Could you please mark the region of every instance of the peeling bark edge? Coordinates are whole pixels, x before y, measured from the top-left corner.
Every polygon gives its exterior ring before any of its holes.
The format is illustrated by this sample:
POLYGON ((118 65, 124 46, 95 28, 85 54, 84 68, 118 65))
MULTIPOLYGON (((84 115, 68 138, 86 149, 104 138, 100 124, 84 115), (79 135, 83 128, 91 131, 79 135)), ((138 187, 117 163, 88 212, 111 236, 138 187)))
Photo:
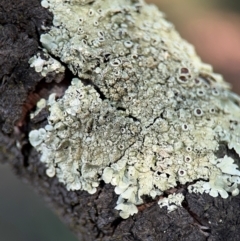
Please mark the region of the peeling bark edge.
MULTIPOLYGON (((121 219, 114 208, 117 198, 112 186, 103 184, 99 187, 96 194, 90 195, 83 191, 72 192, 66 191, 65 187, 58 182, 56 178, 51 179, 46 176, 44 164, 40 163, 38 154, 28 143, 27 138, 30 127, 44 125, 46 114, 43 113, 42 120, 31 123, 29 119, 17 127, 13 127, 22 116, 24 103, 28 98, 30 93, 43 93, 47 95, 58 86, 43 87, 42 77, 29 67, 28 59, 38 51, 39 44, 38 37, 41 31, 41 23, 51 22, 51 14, 40 6, 40 0, 16 1, 1 1, 0 20, 1 27, 0 34, 0 47, 8 54, 0 56, 0 125, 4 133, 8 133, 8 136, 0 132, 0 160, 6 161, 11 164, 15 173, 31 185, 47 200, 51 207, 81 240, 112 240, 140 240, 144 241, 167 240, 240 240, 240 222, 238 218, 240 210, 240 197, 236 196, 225 200, 221 198, 213 198, 206 194, 200 195, 186 193, 186 197, 183 207, 171 213, 167 213, 166 209, 159 210, 157 203, 151 200, 138 214, 125 220, 121 219), (37 86, 42 90, 40 92, 37 86)), ((235 154, 223 144, 218 155, 229 153, 235 154)))

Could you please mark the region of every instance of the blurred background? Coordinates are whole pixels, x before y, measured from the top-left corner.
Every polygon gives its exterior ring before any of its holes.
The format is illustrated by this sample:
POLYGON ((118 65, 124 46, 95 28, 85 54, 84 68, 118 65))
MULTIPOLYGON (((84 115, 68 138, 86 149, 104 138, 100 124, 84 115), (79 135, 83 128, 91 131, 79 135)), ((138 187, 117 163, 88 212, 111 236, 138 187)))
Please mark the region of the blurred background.
MULTIPOLYGON (((186 0, 182 1, 176 0, 148 0, 149 3, 154 3, 159 6, 160 10, 166 13, 167 19, 174 23, 183 38, 187 40, 195 46, 197 52, 201 57, 203 61, 209 63, 214 67, 214 71, 222 74, 227 81, 232 83, 233 90, 240 94, 240 86, 239 82, 240 78, 240 1, 232 0, 186 0)), ((32 189, 17 179, 11 171, 9 167, 6 165, 0 165, 0 225, 0 241, 78 241, 52 212, 46 206, 41 197, 37 196, 32 189)))
POLYGON ((223 75, 226 81, 231 83, 234 91, 240 94, 240 1, 230 0, 186 0, 182 1, 176 0, 147 0, 147 2, 157 4, 160 10, 166 13, 167 19, 174 23, 176 28, 183 38, 194 45, 198 54, 204 62, 209 63, 214 67, 214 71, 223 75))

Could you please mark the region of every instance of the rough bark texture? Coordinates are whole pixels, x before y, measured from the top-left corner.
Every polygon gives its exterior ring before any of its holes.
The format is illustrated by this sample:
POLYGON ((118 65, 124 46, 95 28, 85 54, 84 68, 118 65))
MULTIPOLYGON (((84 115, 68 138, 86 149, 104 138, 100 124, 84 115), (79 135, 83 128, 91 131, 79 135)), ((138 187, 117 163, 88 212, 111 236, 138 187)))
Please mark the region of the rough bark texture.
MULTIPOLYGON (((30 122, 28 115, 40 96, 47 96, 53 89, 61 91, 71 80, 69 73, 65 73, 65 80, 60 85, 55 83, 45 84, 45 79, 33 69, 29 67, 28 59, 39 51, 40 44, 38 40, 42 31, 41 26, 43 22, 51 23, 51 14, 41 7, 39 0, 1 0, 0 5, 0 130, 0 161, 9 162, 18 176, 32 185, 47 201, 65 223, 76 233, 80 240, 107 241, 128 240, 141 241, 188 240, 201 241, 240 240, 240 196, 230 197, 228 199, 214 198, 206 194, 200 195, 187 193, 187 186, 179 186, 179 190, 186 195, 182 208, 170 213, 164 208, 160 209, 156 200, 145 199, 145 205, 139 206, 139 213, 125 220, 119 217, 118 212, 115 208, 117 197, 112 186, 103 183, 95 194, 91 195, 84 191, 69 192, 56 178, 48 178, 45 173, 45 167, 39 160, 38 154, 30 145, 27 140, 28 132, 34 127, 45 126, 47 111, 42 111, 40 116, 30 122)), ((227 154, 237 160, 237 155, 229 150, 223 143, 217 154, 220 158, 227 154)), ((54 79, 55 75, 47 75, 48 80, 54 79)))

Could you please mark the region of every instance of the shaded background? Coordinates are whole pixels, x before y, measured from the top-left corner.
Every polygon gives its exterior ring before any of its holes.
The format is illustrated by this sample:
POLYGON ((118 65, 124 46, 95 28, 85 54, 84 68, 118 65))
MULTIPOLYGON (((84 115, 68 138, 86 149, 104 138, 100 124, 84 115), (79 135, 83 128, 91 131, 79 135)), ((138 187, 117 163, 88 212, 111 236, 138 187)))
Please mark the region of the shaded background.
POLYGON ((51 210, 47 208, 43 200, 35 193, 33 189, 18 179, 12 172, 7 164, 0 165, 0 241, 77 241, 73 234, 62 224, 58 218, 51 210))
MULTIPOLYGON (((166 13, 167 19, 174 23, 177 30, 181 33, 182 37, 186 39, 195 46, 197 52, 201 57, 203 61, 211 64, 216 72, 221 73, 227 81, 232 83, 234 92, 240 93, 240 86, 239 82, 240 78, 240 1, 232 0, 186 0, 182 1, 176 0, 148 0, 148 2, 153 2, 159 6, 160 10, 166 13)), ((43 200, 29 187, 17 179, 11 171, 9 167, 6 165, 0 165, 0 241, 51 241, 55 240, 60 241, 75 241, 77 240, 60 221, 46 206, 43 200)))

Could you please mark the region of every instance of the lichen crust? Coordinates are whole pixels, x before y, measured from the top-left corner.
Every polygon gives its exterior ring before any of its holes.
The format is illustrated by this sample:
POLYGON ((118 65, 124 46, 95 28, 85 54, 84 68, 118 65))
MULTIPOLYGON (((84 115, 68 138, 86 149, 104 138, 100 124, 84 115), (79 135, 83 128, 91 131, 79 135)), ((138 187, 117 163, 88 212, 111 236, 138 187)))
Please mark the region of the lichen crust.
MULTIPOLYGON (((41 42, 49 54, 61 60, 76 76, 62 98, 56 99, 52 94, 46 104, 49 109, 48 125, 44 128, 31 131, 29 135, 30 142, 41 154, 41 161, 47 165, 47 175, 51 177, 55 176, 70 190, 84 190, 90 193, 95 193, 101 181, 112 184, 119 196, 116 209, 120 211, 121 217, 126 218, 138 212, 137 206, 143 203, 143 196, 147 195, 155 198, 171 188, 191 183, 188 187, 189 192, 208 193, 214 197, 219 195, 223 198, 227 198, 229 194, 235 195, 239 193, 240 172, 233 158, 227 155, 221 158, 216 155, 219 145, 223 143, 240 155, 240 98, 229 90, 229 86, 220 75, 213 73, 211 66, 201 62, 193 47, 181 38, 173 26, 156 7, 137 0, 97 0, 93 1, 67 0, 45 0, 41 3, 53 13, 53 25, 48 33, 41 35, 41 42)), ((168 206, 170 211, 181 204, 184 197, 180 194, 173 194, 167 199, 160 199, 159 206, 168 206)))

